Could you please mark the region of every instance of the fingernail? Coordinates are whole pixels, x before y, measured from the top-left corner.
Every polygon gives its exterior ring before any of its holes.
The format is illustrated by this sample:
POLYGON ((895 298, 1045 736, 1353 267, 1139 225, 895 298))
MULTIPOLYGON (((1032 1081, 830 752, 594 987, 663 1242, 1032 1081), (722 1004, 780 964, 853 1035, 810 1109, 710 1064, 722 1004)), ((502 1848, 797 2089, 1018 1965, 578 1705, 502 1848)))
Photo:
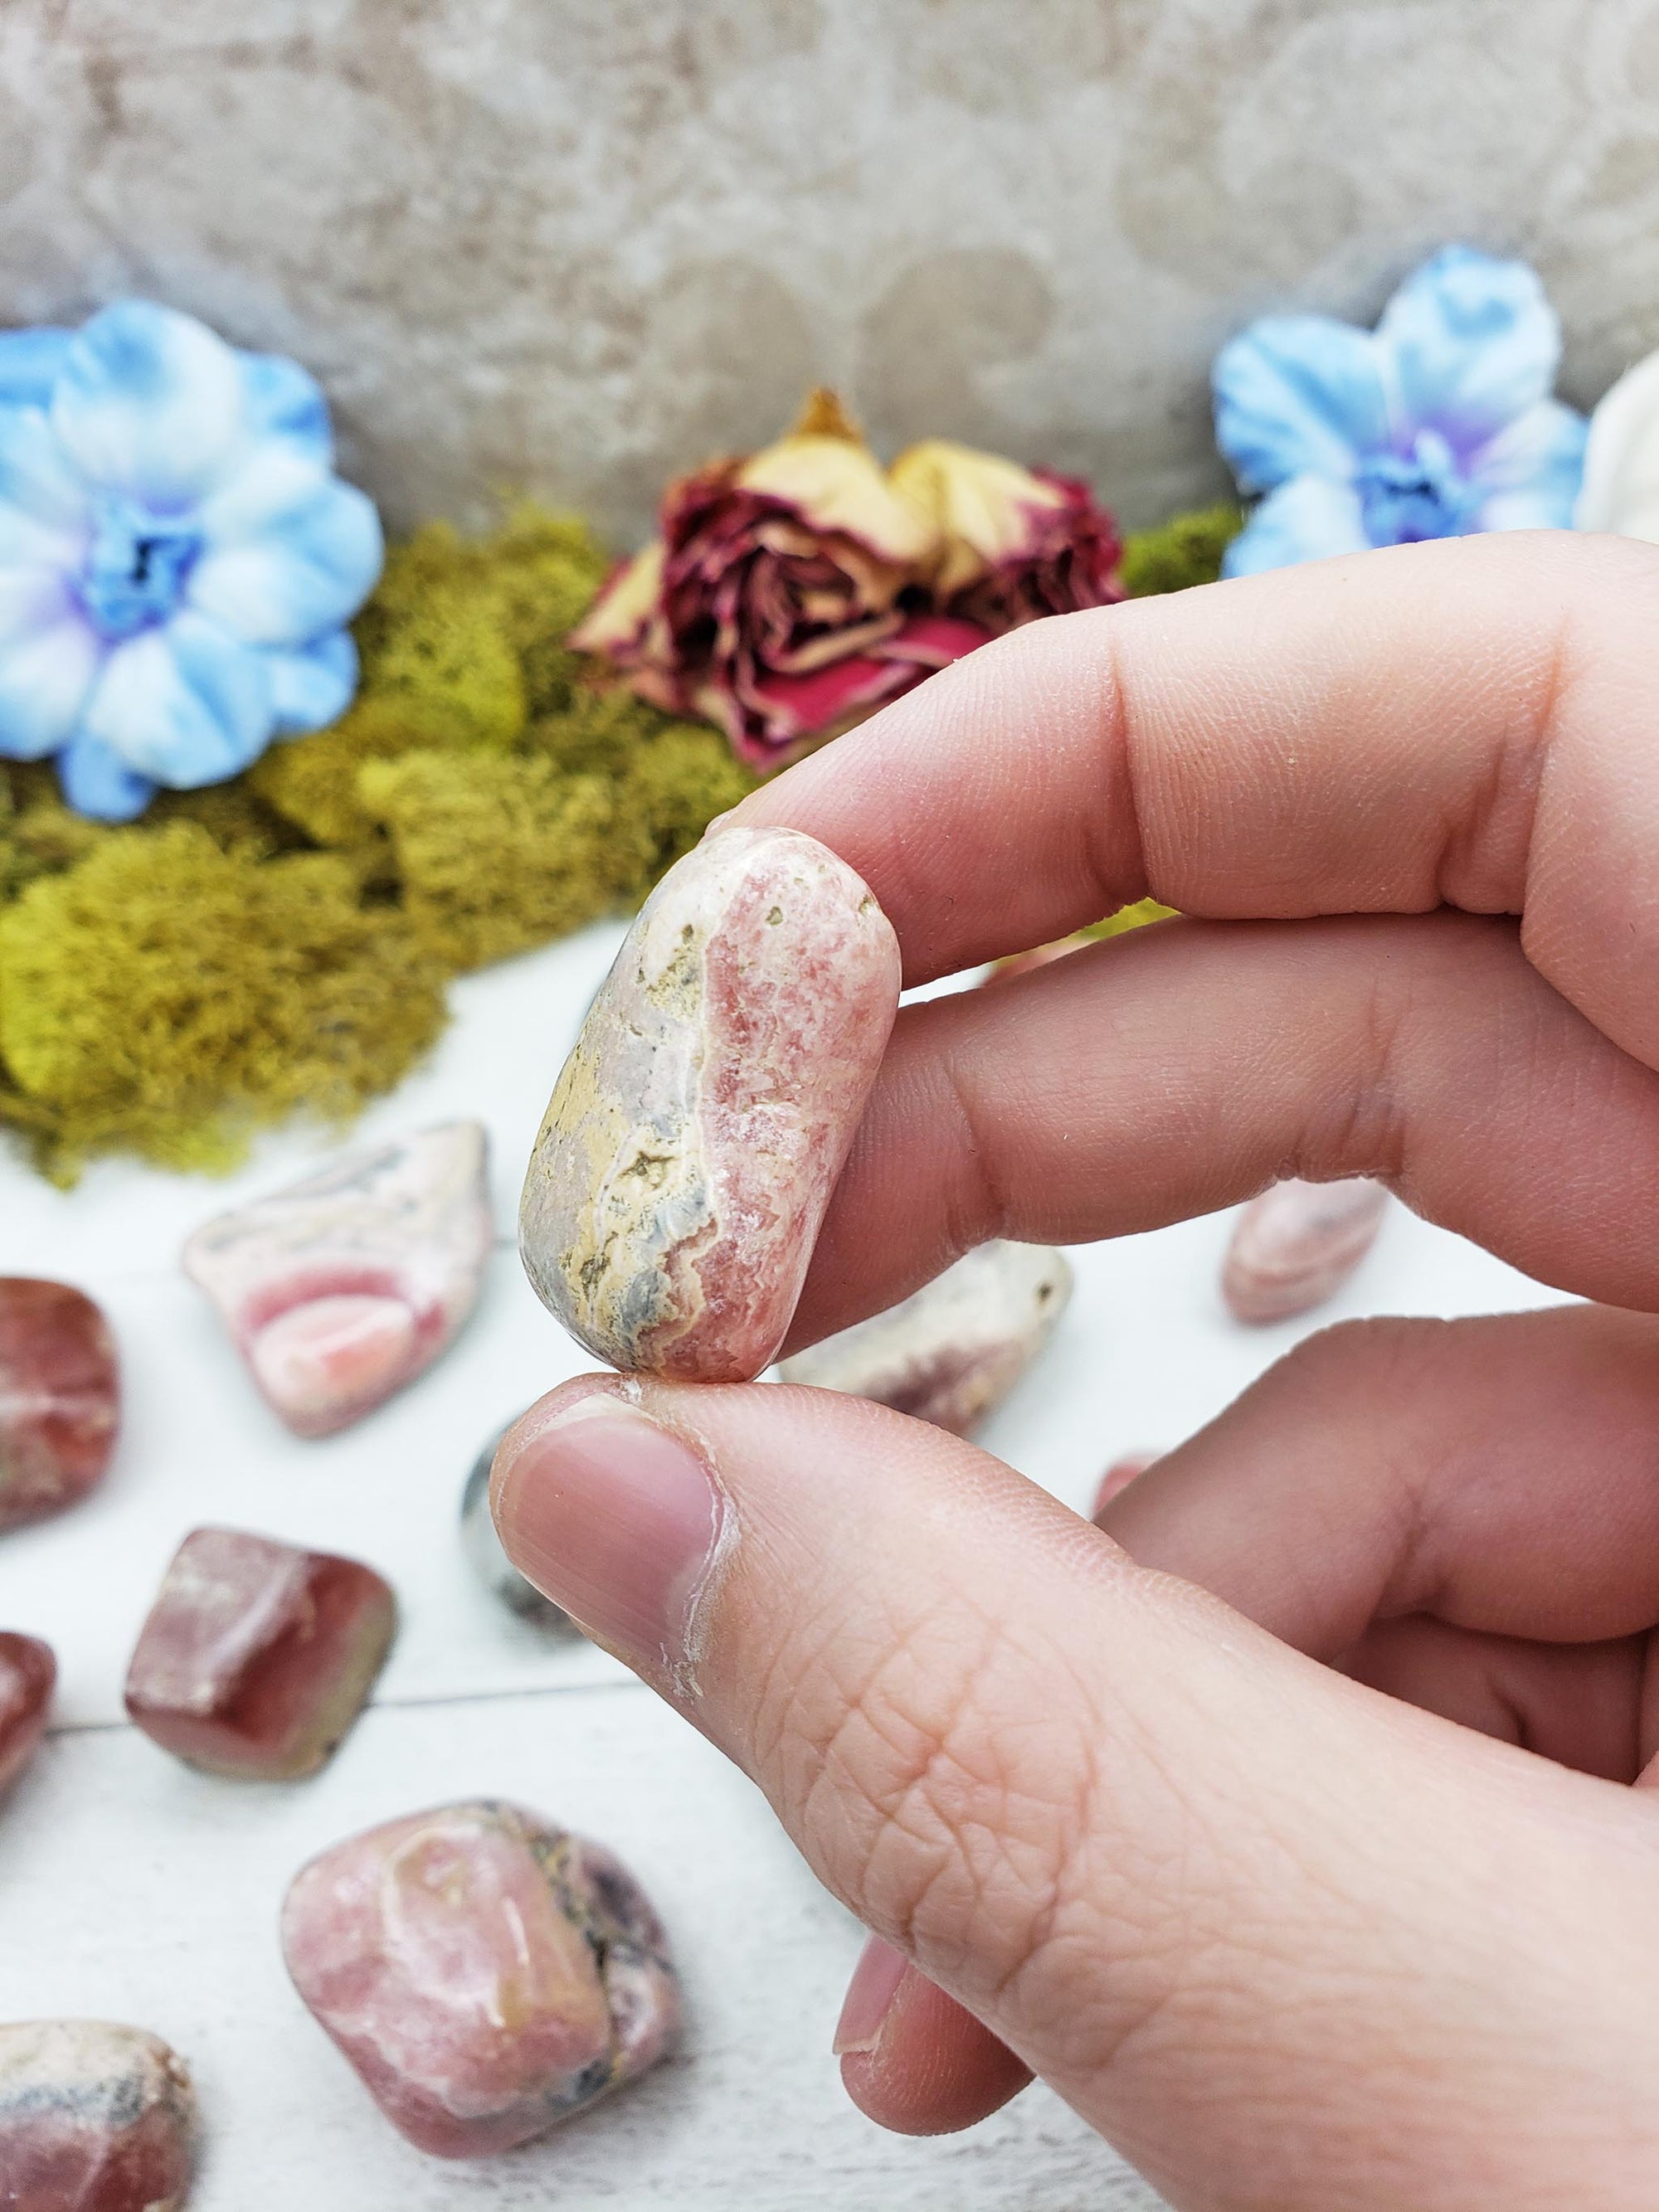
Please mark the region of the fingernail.
POLYGON ((909 1964, 901 1953, 878 1937, 869 1937, 850 1980, 831 2048, 836 2057, 873 2051, 909 1964))
POLYGON ((691 1657, 691 1633, 696 1601, 718 1551, 726 1504, 707 1466, 690 1446, 609 1389, 598 1388, 509 1437, 495 1471, 494 1510, 502 1543, 520 1572, 625 1662, 647 1674, 666 1674, 675 1686, 684 1686, 691 1657))

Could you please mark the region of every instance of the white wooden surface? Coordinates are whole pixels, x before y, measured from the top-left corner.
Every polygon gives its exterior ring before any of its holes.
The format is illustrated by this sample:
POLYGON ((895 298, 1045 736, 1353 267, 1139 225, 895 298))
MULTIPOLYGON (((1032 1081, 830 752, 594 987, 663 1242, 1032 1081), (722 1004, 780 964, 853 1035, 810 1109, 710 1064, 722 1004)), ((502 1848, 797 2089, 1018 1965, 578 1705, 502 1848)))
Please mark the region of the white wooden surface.
MULTIPOLYGON (((267 1413, 175 1257, 187 1231, 240 1194, 270 1188, 316 1161, 316 1141, 284 1134, 228 1185, 105 1164, 64 1195, 0 1158, 0 1269, 74 1281, 106 1305, 122 1346, 128 1414, 116 1466, 99 1496, 75 1513, 0 1540, 0 1626, 46 1635, 62 1667, 55 1735, 0 1814, 0 2019, 75 2013, 131 2020, 160 2031, 190 2060, 200 2086, 207 2139, 193 2212, 416 2212, 475 2206, 886 2212, 949 2204, 954 2212, 1063 2212, 1152 2206, 1157 2200, 1041 2089, 963 2137, 915 2143, 884 2136, 845 2103, 828 2045, 859 1932, 798 1863, 757 1795, 691 1730, 590 1646, 553 1643, 498 1610, 474 1585, 455 1539, 455 1506, 472 1456, 498 1425, 585 1361, 529 1293, 510 1246, 518 1179, 550 1083, 617 940, 606 927, 462 983, 454 1022, 429 1066, 366 1117, 362 1140, 465 1113, 490 1126, 501 1243, 479 1314, 449 1357, 402 1398, 337 1439, 301 1444, 267 1413), (289 1990, 276 1947, 275 1915, 287 1878, 305 1857, 346 1832, 422 1805, 479 1791, 516 1796, 619 1849, 658 1899, 684 1963, 691 2018, 684 2054, 653 2078, 532 2147, 471 2167, 428 2161, 392 2134, 289 1990), (243 1785, 189 1773, 121 1722, 124 1663, 161 1569, 181 1535, 203 1522, 223 1522, 359 1555, 390 1575, 404 1604, 403 1632, 373 1707, 323 1775, 300 1786, 243 1785)), ((1220 1216, 1076 1254, 1079 1291, 1048 1353, 981 1439, 1036 1480, 1085 1510, 1100 1468, 1127 1448, 1170 1444, 1205 1420, 1295 1338, 1296 1328, 1246 1333, 1226 1321, 1214 1289, 1228 1222, 1220 1216)), ((1397 1208, 1349 1293, 1317 1318, 1378 1310, 1452 1314, 1545 1303, 1550 1293, 1397 1208)))

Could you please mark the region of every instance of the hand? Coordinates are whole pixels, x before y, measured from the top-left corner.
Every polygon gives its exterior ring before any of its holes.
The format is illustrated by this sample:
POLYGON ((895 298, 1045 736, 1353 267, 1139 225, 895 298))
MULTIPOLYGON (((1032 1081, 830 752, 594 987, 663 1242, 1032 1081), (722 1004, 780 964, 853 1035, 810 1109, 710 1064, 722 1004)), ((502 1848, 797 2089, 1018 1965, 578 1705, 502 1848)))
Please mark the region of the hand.
POLYGON ((1044 940, 1149 893, 1194 916, 1105 943, 1036 973, 905 1011, 818 1246, 793 1343, 884 1308, 985 1237, 1075 1242, 1142 1230, 1243 1199, 1277 1176, 1380 1176, 1420 1212, 1596 1304, 1480 1322, 1368 1322, 1317 1336, 1086 1523, 983 1452, 862 1401, 773 1386, 687 1389, 592 1376, 556 1390, 517 1426, 497 1459, 497 1514, 516 1563, 752 1774, 820 1876, 876 1932, 842 2016, 847 2086, 873 2118, 914 2131, 966 2124, 1038 2072, 1182 2207, 1279 2212, 1632 2211, 1659 2201, 1659 1807, 1640 1784, 1659 1730, 1659 553, 1628 543, 1524 536, 1407 548, 1045 623, 983 650, 746 801, 742 817, 809 830, 860 871, 897 927, 912 983, 1044 940))

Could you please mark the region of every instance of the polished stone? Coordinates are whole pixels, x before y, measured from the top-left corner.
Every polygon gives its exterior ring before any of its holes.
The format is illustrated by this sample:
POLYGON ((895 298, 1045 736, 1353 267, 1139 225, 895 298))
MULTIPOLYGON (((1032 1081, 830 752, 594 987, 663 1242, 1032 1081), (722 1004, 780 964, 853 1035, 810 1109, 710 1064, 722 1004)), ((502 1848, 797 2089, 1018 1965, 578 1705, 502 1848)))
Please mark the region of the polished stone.
POLYGON ((1091 1516, 1097 1519, 1109 1505, 1154 1464, 1160 1455, 1144 1450, 1127 1454, 1110 1464, 1099 1478, 1091 1510, 1091 1516))
POLYGON ((574 1638, 581 1633, 563 1610, 547 1598, 510 1562, 496 1531, 489 1505, 489 1480, 494 1457, 500 1438, 499 1434, 483 1449, 471 1469, 463 1492, 459 1521, 462 1549, 479 1582, 500 1605, 539 1630, 574 1638))
POLYGON ((1356 1178, 1317 1184, 1291 1178, 1273 1186, 1249 1204, 1238 1218, 1224 1264, 1222 1286, 1224 1301, 1237 1319, 1248 1323, 1266 1324, 1297 1316, 1327 1300, 1349 1279, 1374 1243, 1389 1201, 1386 1187, 1368 1179, 1356 1178))
POLYGON ((95 2021, 59 2020, 0 2024, 0 2203, 9 2212, 175 2212, 188 2195, 196 2113, 191 2079, 180 2059, 158 2037, 136 2027, 95 2021))
POLYGON ((388 2118, 421 2150, 447 2158, 482 2157, 525 2142, 653 2065, 672 2046, 680 2025, 679 1989, 659 1921, 635 1881, 611 1853, 508 1803, 483 1800, 443 1807, 380 1826, 334 1846, 300 1870, 281 1916, 284 1958, 300 1995, 357 2071, 388 2118))
POLYGON ((56 1677, 56 1662, 51 1647, 42 1640, 16 1632, 0 1632, 0 1794, 5 1791, 32 1758, 44 1734, 56 1677))
POLYGON ((214 1301, 267 1401, 296 1434, 319 1437, 349 1425, 416 1377, 447 1348, 475 1306, 495 1231, 485 1181, 487 1137, 480 1123, 445 1124, 370 1152, 358 1153, 271 1196, 216 1218, 191 1236, 184 1253, 185 1269, 214 1301))
POLYGON ((892 929, 861 880, 828 849, 798 832, 734 828, 713 835, 665 876, 635 921, 553 1092, 525 1184, 520 1230, 524 1264, 537 1292, 584 1346, 617 1367, 692 1380, 741 1381, 757 1376, 776 1352, 793 1310, 814 1242, 884 1051, 897 1005, 901 961, 892 929))
POLYGON ((119 1382, 112 1338, 101 1311, 85 1294, 62 1283, 21 1277, 0 1277, 0 1530, 61 1510, 82 1498, 103 1476, 113 1451, 119 1417, 119 1382))
POLYGON ((837 1334, 781 1364, 780 1380, 860 1395, 964 1436, 1002 1401, 1042 1349, 1072 1296, 1073 1271, 1061 1251, 996 1239, 970 1252, 903 1303, 837 1334))
POLYGON ((195 1766, 241 1778, 288 1779, 313 1771, 325 1762, 354 1722, 386 1657, 397 1622, 394 1594, 380 1576, 357 1562, 237 1531, 204 1528, 187 1536, 168 1569, 132 1655, 125 1686, 126 1708, 133 1722, 162 1747, 195 1766))

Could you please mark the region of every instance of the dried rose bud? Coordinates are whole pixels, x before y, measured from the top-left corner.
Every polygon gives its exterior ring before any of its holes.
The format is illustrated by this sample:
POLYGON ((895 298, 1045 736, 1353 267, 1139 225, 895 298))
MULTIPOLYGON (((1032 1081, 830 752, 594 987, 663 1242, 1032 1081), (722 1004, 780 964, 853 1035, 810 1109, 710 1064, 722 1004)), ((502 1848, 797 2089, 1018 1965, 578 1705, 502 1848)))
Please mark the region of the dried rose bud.
POLYGON ((714 462, 672 485, 660 507, 660 538, 612 578, 569 641, 576 649, 603 655, 628 674, 636 692, 669 712, 695 714, 720 725, 742 757, 765 770, 780 765, 806 743, 836 733, 988 638, 987 628, 936 610, 916 588, 932 548, 928 528, 890 489, 884 472, 830 393, 815 394, 794 432, 745 459, 714 462))
POLYGON ((1042 617, 1113 603, 1125 597, 1120 573, 1122 549, 1114 519, 1079 480, 1024 467, 1000 456, 934 438, 911 447, 894 463, 890 479, 894 494, 914 512, 934 541, 932 580, 936 598, 946 611, 999 634, 1042 617))

